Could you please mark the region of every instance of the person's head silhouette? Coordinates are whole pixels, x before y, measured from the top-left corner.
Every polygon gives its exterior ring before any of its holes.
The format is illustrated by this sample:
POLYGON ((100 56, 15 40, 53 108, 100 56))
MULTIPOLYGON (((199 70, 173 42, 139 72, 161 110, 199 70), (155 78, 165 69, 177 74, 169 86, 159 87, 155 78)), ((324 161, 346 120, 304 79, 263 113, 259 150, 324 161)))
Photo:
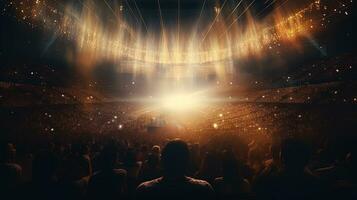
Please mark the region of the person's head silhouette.
POLYGON ((102 170, 111 170, 116 167, 117 159, 118 155, 117 148, 114 144, 109 144, 104 147, 101 153, 101 164, 102 170))
POLYGON ((186 168, 188 164, 189 160, 189 152, 188 145, 183 141, 179 139, 175 139, 166 144, 167 145, 163 148, 161 157, 163 168, 164 168, 165 176, 174 177, 184 176, 186 171, 186 168))
POLYGON ((305 143, 300 140, 296 139, 287 139, 283 142, 281 150, 281 155, 282 161, 286 169, 291 170, 289 169, 296 170, 303 170, 309 160, 310 152, 308 147, 305 143))
POLYGON ((13 162, 15 157, 16 151, 16 150, 15 146, 11 143, 4 143, 6 144, 1 144, 0 149, 0 162, 13 162))
POLYGON ((43 183, 51 182, 56 181, 56 177, 57 161, 58 161, 54 154, 45 150, 39 152, 35 157, 32 164, 32 175, 33 181, 43 183))

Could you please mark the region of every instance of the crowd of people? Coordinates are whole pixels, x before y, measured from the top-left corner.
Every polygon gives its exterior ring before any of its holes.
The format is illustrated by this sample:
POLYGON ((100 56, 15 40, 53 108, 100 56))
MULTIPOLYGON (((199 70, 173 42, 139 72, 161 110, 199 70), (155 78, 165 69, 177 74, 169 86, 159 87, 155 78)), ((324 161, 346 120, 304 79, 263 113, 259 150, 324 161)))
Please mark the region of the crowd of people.
MULTIPOLYGON (((271 30, 275 32, 293 32, 290 26, 297 25, 304 21, 308 24, 305 36, 292 42, 285 42, 278 38, 272 45, 264 45, 262 55, 227 61, 197 63, 197 74, 183 68, 181 78, 166 76, 170 70, 165 63, 148 63, 149 71, 135 73, 127 73, 124 66, 130 66, 130 61, 110 62, 111 58, 92 63, 84 51, 77 55, 71 41, 59 36, 61 31, 56 31, 46 43, 45 36, 31 19, 43 19, 44 24, 64 25, 56 18, 64 13, 49 4, 56 3, 70 13, 75 12, 57 1, 7 1, 1 10, 1 40, 4 44, 0 50, 1 63, 0 90, 0 199, 79 200, 119 199, 128 200, 155 199, 209 199, 274 200, 357 199, 357 125, 357 58, 353 44, 355 31, 352 27, 355 16, 352 0, 337 1, 317 0, 311 5, 271 30), (201 103, 211 102, 199 109, 185 114, 167 111, 159 106, 141 101, 141 97, 153 103, 164 87, 170 92, 191 88, 204 89, 207 99, 201 103), (47 13, 37 7, 47 2, 52 13, 47 13), (217 65, 223 70, 210 70, 206 65, 217 65), (293 45, 297 50, 285 52, 285 47, 293 45), (57 20, 48 20, 52 14, 57 20), (14 7, 19 16, 12 13, 14 7)), ((262 19, 275 7, 283 10, 287 1, 264 0, 266 7, 256 17, 262 19)), ((254 11, 258 1, 252 0, 249 6, 245 6, 242 0, 232 12, 241 4, 248 13, 247 22, 255 19, 249 13, 250 5, 254 11)), ((116 17, 116 11, 105 0, 106 5, 116 17)), ((215 7, 219 14, 222 10, 226 0, 220 8, 215 7)), ((280 12, 273 21, 281 21, 280 12)), ((80 9, 80 5, 72 2, 74 7, 80 9)), ((124 12, 126 8, 119 6, 120 12, 124 12)), ((138 6, 133 2, 142 19, 138 6)))
MULTIPOLYGON (((147 106, 126 102, 106 102, 97 95, 89 93, 48 86, 44 78, 53 76, 56 72, 49 68, 45 74, 31 70, 10 70, 2 77, 6 82, 0 82, 2 106, 0 113, 2 135, 0 137, 0 199, 11 199, 152 199, 299 199, 357 199, 356 151, 353 140, 345 139, 349 143, 339 142, 355 132, 356 114, 355 80, 354 57, 348 55, 306 66, 270 82, 258 80, 251 83, 261 90, 237 94, 233 90, 223 94, 227 101, 223 104, 208 105, 195 113, 186 114, 185 119, 180 121, 176 113, 164 113, 160 110, 149 110, 147 106), (18 84, 16 80, 25 80, 28 75, 29 79, 39 80, 37 86, 18 84), (161 124, 152 130, 147 126, 151 124, 161 124), (276 88, 271 85, 288 86, 296 86, 287 88, 276 88), (320 85, 302 86, 311 83, 320 85), (182 140, 171 140, 179 136, 182 140), (233 99, 240 101, 227 103, 233 99)), ((138 83, 129 81, 131 90, 138 83)), ((95 83, 90 83, 88 87, 92 88, 95 83)), ((220 83, 222 88, 228 86, 220 83)))
POLYGON ((237 143, 227 142, 233 139, 220 136, 226 139, 224 145, 214 144, 220 139, 212 138, 211 143, 202 144, 178 139, 167 139, 163 138, 154 140, 148 138, 134 139, 126 139, 117 135, 106 135, 108 136, 83 137, 70 141, 42 141, 32 145, 27 143, 17 144, 9 142, 2 143, 0 153, 0 195, 6 199, 137 199, 292 199, 357 199, 357 180, 355 150, 351 141, 347 144, 326 140, 321 144, 312 146, 305 141, 297 138, 290 138, 275 140, 267 145, 260 146, 253 142, 247 143, 242 141, 237 143))

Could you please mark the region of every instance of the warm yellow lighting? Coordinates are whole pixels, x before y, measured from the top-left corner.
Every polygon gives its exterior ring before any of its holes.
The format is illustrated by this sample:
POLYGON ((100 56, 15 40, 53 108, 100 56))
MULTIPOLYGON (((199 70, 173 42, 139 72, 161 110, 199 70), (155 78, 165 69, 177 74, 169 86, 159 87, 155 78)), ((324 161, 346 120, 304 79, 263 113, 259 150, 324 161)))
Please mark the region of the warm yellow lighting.
POLYGON ((203 98, 199 96, 193 94, 189 94, 179 93, 163 97, 160 102, 163 109, 169 110, 172 111, 180 111, 178 112, 185 111, 192 111, 196 109, 203 104, 203 98))
POLYGON ((214 129, 217 129, 218 128, 218 124, 217 123, 213 123, 213 125, 212 125, 214 129))
POLYGON ((65 9, 60 12, 44 1, 30 1, 26 7, 31 9, 23 9, 24 6, 20 6, 19 16, 42 25, 49 30, 54 31, 58 36, 62 36, 75 42, 76 50, 73 56, 81 68, 89 68, 104 60, 118 63, 118 70, 125 72, 141 73, 150 76, 159 68, 165 68, 165 76, 180 78, 177 74, 185 68, 188 74, 198 74, 202 71, 197 66, 204 67, 210 74, 214 74, 221 78, 232 73, 234 60, 252 56, 260 57, 265 49, 273 49, 282 42, 289 42, 293 48, 300 48, 298 37, 307 37, 318 29, 316 25, 318 21, 307 16, 314 11, 319 12, 320 2, 315 0, 297 12, 287 14, 284 10, 276 9, 264 20, 257 21, 247 8, 242 14, 246 17, 246 23, 240 23, 239 18, 226 18, 221 14, 224 10, 224 5, 214 7, 217 17, 208 25, 208 29, 199 29, 169 28, 162 26, 160 30, 155 27, 144 27, 148 30, 144 33, 138 30, 137 26, 127 23, 125 15, 120 15, 115 11, 123 11, 124 7, 120 5, 109 7, 113 14, 115 23, 108 25, 94 12, 99 9, 95 1, 89 0, 82 2, 83 6, 79 8, 70 4, 64 6, 65 9), (32 19, 28 16, 37 16, 32 19))

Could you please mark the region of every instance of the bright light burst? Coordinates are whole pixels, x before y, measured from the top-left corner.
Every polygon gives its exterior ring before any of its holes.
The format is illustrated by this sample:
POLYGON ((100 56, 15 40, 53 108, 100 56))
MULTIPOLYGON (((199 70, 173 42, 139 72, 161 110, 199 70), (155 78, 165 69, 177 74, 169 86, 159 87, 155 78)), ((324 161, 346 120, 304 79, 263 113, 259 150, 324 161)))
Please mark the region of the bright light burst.
POLYGON ((196 110, 205 104, 204 98, 203 97, 196 94, 178 93, 174 94, 173 94, 165 96, 160 99, 160 107, 165 110, 179 112, 183 112, 194 111, 196 110))

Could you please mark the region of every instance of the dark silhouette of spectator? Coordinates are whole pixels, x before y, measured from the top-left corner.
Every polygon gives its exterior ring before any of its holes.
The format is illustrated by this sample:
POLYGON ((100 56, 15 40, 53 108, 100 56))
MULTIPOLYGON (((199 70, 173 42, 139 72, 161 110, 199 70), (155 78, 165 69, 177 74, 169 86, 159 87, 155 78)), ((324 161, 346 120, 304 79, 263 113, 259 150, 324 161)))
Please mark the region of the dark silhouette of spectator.
POLYGON ((126 171, 122 169, 116 169, 118 153, 116 146, 111 144, 104 148, 100 155, 101 167, 100 171, 94 173, 94 175, 90 178, 88 186, 88 199, 94 199, 92 200, 103 199, 121 199, 126 198, 127 194, 126 177, 126 171))
POLYGON ((11 143, 7 143, 3 145, 1 145, 0 154, 0 193, 6 195, 11 195, 19 184, 21 180, 22 170, 21 166, 15 163, 16 150, 15 146, 11 143))
POLYGON ((145 160, 146 160, 149 153, 149 151, 148 146, 144 145, 142 147, 141 145, 140 151, 139 151, 137 156, 137 160, 141 162, 145 162, 145 160))
POLYGON ((189 146, 190 148, 190 159, 188 169, 188 175, 190 175, 194 176, 198 172, 200 165, 201 160, 200 159, 200 147, 198 143, 196 143, 194 144, 189 146))
POLYGON ((253 170, 253 174, 257 174, 258 173, 262 170, 264 166, 263 161, 263 152, 260 146, 257 146, 254 142, 254 144, 250 146, 248 153, 248 164, 251 170, 253 170))
POLYGON ((151 180, 157 178, 159 178, 161 175, 160 161, 160 157, 156 154, 151 153, 151 154, 148 155, 148 159, 146 161, 143 165, 140 176, 140 180, 142 181, 146 181, 151 180))
POLYGON ((137 198, 140 199, 209 199, 213 198, 213 190, 211 186, 208 182, 201 180, 194 179, 190 177, 185 176, 187 167, 189 160, 189 152, 188 145, 184 142, 178 139, 169 142, 163 149, 161 158, 164 176, 159 178, 151 181, 145 182, 139 185, 137 189, 137 198))
POLYGON ((329 185, 330 195, 329 195, 331 199, 341 199, 352 200, 357 199, 357 174, 356 169, 357 165, 356 161, 354 157, 354 154, 355 153, 351 152, 346 155, 346 159, 343 166, 337 166, 327 170, 330 171, 328 175, 325 174, 324 173, 322 177, 329 181, 329 185), (332 177, 331 174, 335 174, 332 177))
POLYGON ((270 148, 271 154, 271 158, 267 160, 264 162, 265 166, 263 170, 257 174, 256 173, 253 182, 252 189, 259 199, 269 198, 272 197, 268 195, 271 191, 271 182, 273 178, 271 178, 275 176, 280 172, 281 168, 281 159, 280 154, 281 144, 277 145, 275 142, 270 148))
POLYGON ((351 152, 347 154, 346 159, 346 164, 345 173, 346 175, 344 180, 336 182, 338 183, 334 186, 336 186, 336 192, 334 197, 337 198, 352 200, 353 199, 357 199, 357 170, 356 172, 357 166, 357 151, 355 147, 351 152))
POLYGON ((129 196, 133 197, 135 193, 136 188, 139 183, 138 181, 140 172, 142 167, 142 162, 138 161, 137 159, 137 155, 134 148, 129 148, 126 153, 125 155, 124 162, 124 168, 127 172, 127 183, 129 196))
POLYGON ((349 150, 346 154, 342 160, 342 155, 337 156, 337 158, 330 167, 326 167, 320 168, 314 171, 316 173, 322 178, 328 182, 329 186, 330 195, 329 195, 331 199, 346 199, 348 200, 357 199, 357 172, 356 170, 357 166, 357 162, 356 156, 357 150, 354 146, 356 141, 352 139, 353 143, 352 145, 348 145, 345 141, 345 148, 349 150))
POLYGON ((97 142, 95 143, 90 147, 92 147, 91 149, 92 165, 92 171, 94 172, 99 170, 100 168, 100 152, 102 151, 103 147, 104 146, 100 145, 102 144, 97 142))
POLYGON ((161 150, 160 146, 156 145, 154 145, 151 150, 151 154, 159 158, 160 160, 161 154, 161 150))
POLYGON ((215 179, 214 184, 214 188, 216 192, 218 199, 245 199, 249 198, 251 190, 249 181, 243 177, 242 173, 240 169, 241 168, 238 160, 234 156, 232 152, 225 151, 222 156, 223 158, 222 164, 222 168, 223 176, 215 179))
POLYGON ((256 185, 255 184, 256 189, 255 190, 259 199, 320 199, 322 198, 321 194, 322 186, 316 176, 313 175, 309 170, 305 168, 308 162, 310 157, 310 153, 309 149, 307 145, 301 141, 297 139, 287 139, 282 143, 281 152, 282 169, 278 173, 266 175, 264 178, 258 178, 256 185))
POLYGON ((23 186, 23 190, 19 194, 21 199, 38 199, 42 200, 57 199, 61 199, 60 197, 58 181, 56 174, 58 167, 58 160, 56 156, 51 152, 46 150, 43 150, 35 155, 32 166, 32 182, 28 183, 23 186))
POLYGON ((82 179, 84 177, 88 177, 92 175, 92 171, 91 160, 89 156, 89 150, 87 145, 85 144, 75 143, 77 144, 73 144, 71 150, 71 154, 67 160, 65 161, 67 166, 66 167, 66 171, 65 178, 71 181, 74 181, 82 179))
POLYGON ((92 174, 92 170, 91 161, 89 154, 89 149, 88 145, 84 144, 77 143, 72 145, 71 152, 68 158, 64 160, 64 172, 62 180, 60 180, 61 189, 61 193, 64 199, 79 199, 85 196, 86 189, 90 175, 92 174))
POLYGON ((200 168, 196 175, 196 177, 207 181, 211 184, 213 183, 214 179, 218 176, 219 172, 219 161, 215 155, 211 153, 206 153, 204 157, 200 168))
POLYGON ((270 146, 271 157, 272 158, 265 160, 264 164, 265 166, 263 170, 258 174, 256 175, 261 176, 265 176, 270 174, 274 174, 278 173, 281 169, 280 149, 280 145, 274 144, 270 146))

